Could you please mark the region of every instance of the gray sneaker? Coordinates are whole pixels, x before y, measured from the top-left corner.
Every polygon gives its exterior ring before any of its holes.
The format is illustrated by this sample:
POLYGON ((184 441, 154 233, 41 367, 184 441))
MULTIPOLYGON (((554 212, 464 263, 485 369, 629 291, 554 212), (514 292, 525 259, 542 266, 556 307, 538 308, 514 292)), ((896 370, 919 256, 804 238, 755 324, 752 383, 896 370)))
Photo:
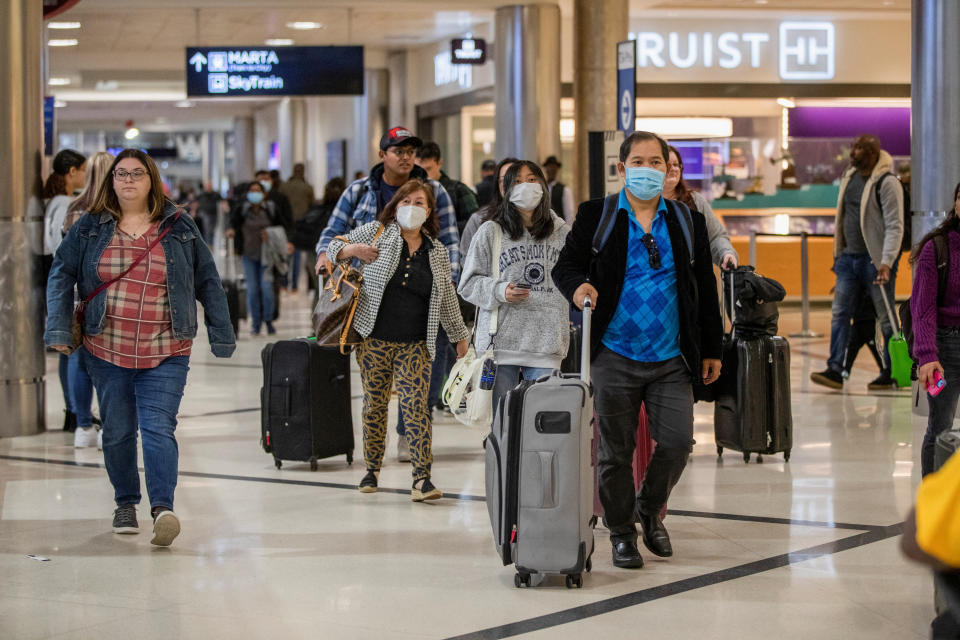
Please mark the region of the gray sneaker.
POLYGON ((139 533, 136 509, 136 505, 130 504, 126 504, 117 507, 114 513, 112 528, 113 532, 119 534, 135 534, 139 533))
POLYGON ((158 513, 154 519, 152 545, 159 546, 169 546, 180 533, 180 524, 178 519, 172 510, 163 510, 158 513))
POLYGON ((410 462, 410 451, 409 438, 405 435, 399 435, 397 441, 397 458, 398 462, 410 462))

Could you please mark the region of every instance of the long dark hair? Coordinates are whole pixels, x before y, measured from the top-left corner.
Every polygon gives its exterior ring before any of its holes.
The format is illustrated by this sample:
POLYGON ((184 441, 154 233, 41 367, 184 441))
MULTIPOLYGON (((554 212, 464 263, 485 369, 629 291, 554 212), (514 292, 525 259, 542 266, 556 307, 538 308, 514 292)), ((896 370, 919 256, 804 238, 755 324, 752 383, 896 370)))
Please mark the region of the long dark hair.
POLYGON ((331 179, 325 185, 321 204, 326 205, 335 205, 344 191, 346 190, 346 184, 343 178, 338 176, 331 179))
POLYGON ((495 185, 491 201, 485 207, 483 216, 483 220, 487 221, 494 218, 503 201, 503 197, 500 187, 500 174, 504 166, 515 164, 520 161, 517 157, 508 157, 501 160, 496 166, 494 176, 495 185))
MULTIPOLYGON (((504 178, 504 193, 509 194, 517 179, 517 175, 523 167, 528 168, 537 178, 543 190, 543 196, 539 204, 533 211, 532 222, 530 233, 535 239, 541 240, 552 234, 554 230, 553 215, 551 211, 546 180, 542 171, 536 163, 528 160, 520 160, 513 164, 507 171, 504 178)), ((524 230, 523 220, 517 208, 505 197, 491 219, 498 223, 512 240, 517 241, 523 236, 524 230)))
MULTIPOLYGON (((693 197, 693 193, 686 184, 683 177, 683 168, 684 170, 683 160, 679 150, 672 145, 668 145, 669 152, 675 154, 678 160, 680 167, 680 177, 678 182, 674 189, 674 200, 685 203, 691 210, 697 209, 693 197)), ((666 161, 669 171, 669 153, 666 161)))
POLYGON ((139 161, 147 172, 147 176, 151 182, 151 187, 147 197, 147 204, 151 223, 161 219, 168 203, 173 203, 165 197, 162 180, 158 169, 152 158, 139 149, 126 148, 118 154, 109 169, 107 177, 102 183, 90 208, 90 213, 98 213, 109 212, 118 222, 123 216, 114 185, 113 173, 120 161, 127 158, 133 158, 139 161))
POLYGON ((396 220, 396 212, 401 201, 416 191, 421 191, 425 194, 429 211, 426 220, 420 229, 432 238, 437 238, 439 231, 439 226, 435 195, 432 188, 422 180, 415 178, 409 180, 398 189, 394 196, 379 215, 378 220, 385 226, 396 220))
POLYGON ((955 186, 954 195, 954 205, 944 221, 937 227, 922 238, 911 253, 910 260, 910 265, 915 265, 918 261, 923 248, 926 244, 936 236, 941 235, 945 235, 952 231, 960 232, 960 218, 956 206, 956 201, 959 194, 960 196, 960 182, 955 186))
POLYGON ((73 195, 66 193, 66 185, 65 178, 72 168, 80 169, 86 163, 86 157, 78 152, 71 149, 63 149, 55 155, 52 165, 52 171, 45 184, 43 190, 43 198, 48 199, 52 198, 58 195, 73 195))

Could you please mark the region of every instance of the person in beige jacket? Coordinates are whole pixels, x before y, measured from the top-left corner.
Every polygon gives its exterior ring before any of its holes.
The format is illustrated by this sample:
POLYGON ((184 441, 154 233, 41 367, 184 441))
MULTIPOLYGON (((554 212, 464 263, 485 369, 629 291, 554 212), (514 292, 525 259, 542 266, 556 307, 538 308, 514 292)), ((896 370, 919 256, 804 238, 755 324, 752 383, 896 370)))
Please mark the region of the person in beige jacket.
MULTIPOLYGON (((836 278, 832 311, 830 354, 826 370, 811 374, 812 382, 835 389, 843 389, 842 369, 845 349, 849 338, 851 318, 866 295, 872 300, 885 342, 891 338, 893 331, 880 289, 882 285, 892 305, 894 299, 895 281, 903 236, 904 202, 902 185, 894 174, 892 156, 881 148, 879 139, 871 135, 863 135, 854 140, 850 154, 851 165, 841 177, 834 234, 834 271, 836 278)), ((871 391, 893 388, 890 372, 889 352, 883 348, 884 367, 879 376, 867 386, 871 391)))

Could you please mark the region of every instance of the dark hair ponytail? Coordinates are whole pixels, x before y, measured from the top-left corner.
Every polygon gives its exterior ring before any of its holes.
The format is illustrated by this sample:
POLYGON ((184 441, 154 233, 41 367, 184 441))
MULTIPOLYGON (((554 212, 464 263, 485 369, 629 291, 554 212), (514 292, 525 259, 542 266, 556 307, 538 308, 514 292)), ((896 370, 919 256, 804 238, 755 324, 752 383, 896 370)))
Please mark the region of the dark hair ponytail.
POLYGON ((960 193, 960 182, 955 186, 954 195, 954 205, 944 221, 938 226, 930 232, 925 235, 915 247, 911 253, 909 263, 914 266, 918 261, 923 248, 926 244, 936 236, 941 235, 945 235, 952 231, 960 232, 960 212, 957 211, 956 205, 956 201, 960 193))
POLYGON ((66 183, 65 178, 72 168, 78 169, 84 165, 86 161, 86 157, 79 153, 71 149, 63 149, 55 155, 52 165, 53 170, 44 185, 43 196, 46 199, 52 198, 58 195, 72 195, 66 193, 66 183))

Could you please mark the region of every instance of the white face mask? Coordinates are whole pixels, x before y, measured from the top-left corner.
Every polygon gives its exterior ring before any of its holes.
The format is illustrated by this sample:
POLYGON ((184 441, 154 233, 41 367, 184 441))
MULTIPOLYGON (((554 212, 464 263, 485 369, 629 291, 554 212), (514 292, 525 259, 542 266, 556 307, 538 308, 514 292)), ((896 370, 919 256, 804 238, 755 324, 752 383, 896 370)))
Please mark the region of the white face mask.
POLYGON ((399 225, 406 230, 412 230, 420 228, 427 219, 427 212, 424 208, 414 205, 404 205, 397 208, 396 218, 399 225))
POLYGON ((512 186, 510 194, 509 201, 520 209, 527 211, 532 210, 538 206, 543 198, 543 189, 539 182, 533 183, 524 182, 512 186))

